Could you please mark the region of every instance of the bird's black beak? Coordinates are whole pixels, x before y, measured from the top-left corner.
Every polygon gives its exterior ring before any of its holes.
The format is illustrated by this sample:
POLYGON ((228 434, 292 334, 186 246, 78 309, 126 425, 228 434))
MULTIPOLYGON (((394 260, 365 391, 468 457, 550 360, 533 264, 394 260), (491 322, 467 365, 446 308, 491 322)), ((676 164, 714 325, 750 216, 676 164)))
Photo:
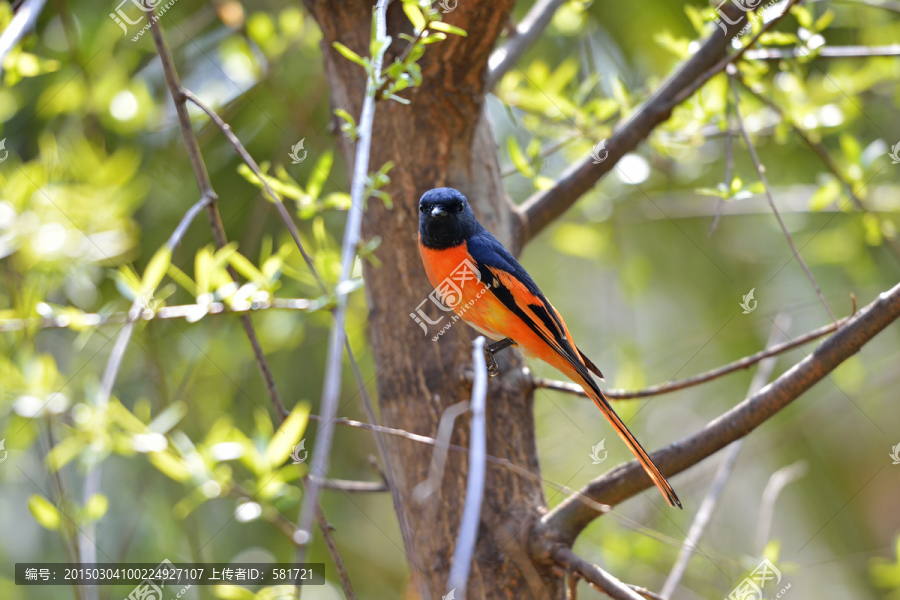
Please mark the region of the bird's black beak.
POLYGON ((436 218, 443 217, 447 215, 447 212, 443 210, 444 209, 438 206, 436 206, 432 208, 431 212, 431 216, 436 218))

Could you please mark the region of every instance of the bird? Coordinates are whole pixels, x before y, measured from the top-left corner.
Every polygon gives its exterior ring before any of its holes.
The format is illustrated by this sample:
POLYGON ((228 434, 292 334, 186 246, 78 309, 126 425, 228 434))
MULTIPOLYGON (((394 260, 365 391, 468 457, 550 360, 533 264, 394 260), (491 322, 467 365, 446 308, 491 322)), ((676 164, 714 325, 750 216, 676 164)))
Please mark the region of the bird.
POLYGON ((426 274, 438 294, 462 320, 494 342, 486 346, 484 351, 490 374, 494 377, 498 372, 493 354, 511 345, 520 348, 526 356, 539 359, 556 368, 582 387, 635 456, 670 506, 683 508, 674 490, 636 438, 615 412, 593 378, 592 373, 603 380, 602 372, 576 345, 562 318, 526 271, 498 240, 478 222, 465 196, 455 188, 443 187, 429 190, 420 197, 418 245, 426 274))

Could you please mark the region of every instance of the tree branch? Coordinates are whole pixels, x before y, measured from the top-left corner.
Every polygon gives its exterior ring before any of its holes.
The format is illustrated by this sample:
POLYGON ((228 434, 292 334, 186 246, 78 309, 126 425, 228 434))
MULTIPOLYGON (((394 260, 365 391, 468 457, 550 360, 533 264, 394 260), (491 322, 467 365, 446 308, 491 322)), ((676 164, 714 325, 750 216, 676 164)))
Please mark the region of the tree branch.
POLYGON ((551 556, 554 561, 587 581, 615 600, 642 600, 642 596, 620 581, 599 567, 578 556, 569 548, 561 544, 552 549, 551 556))
MULTIPOLYGON (((383 54, 379 53, 372 61, 372 68, 361 113, 351 192, 351 203, 342 245, 341 274, 336 292, 337 302, 327 353, 325 378, 319 414, 326 420, 320 422, 317 432, 310 472, 318 477, 327 477, 334 426, 333 420, 336 412, 340 389, 347 308, 347 295, 345 282, 349 280, 356 255, 364 204, 375 107, 375 82, 380 75, 383 54)), ((304 562, 307 547, 312 538, 311 525, 320 490, 315 480, 310 479, 299 517, 298 524, 301 547, 297 550, 297 563, 304 562)), ((374 34, 377 40, 383 41, 385 37, 387 0, 379 0, 376 9, 376 26, 374 34)))
POLYGON ((489 92, 507 72, 513 68, 522 56, 540 37, 558 8, 563 4, 565 0, 538 0, 532 7, 503 45, 492 53, 488 61, 488 68, 485 76, 484 89, 489 92))
POLYGON ((485 337, 480 336, 474 340, 472 353, 475 378, 472 390, 471 409, 471 426, 468 471, 464 506, 447 586, 449 590, 457 589, 461 600, 465 600, 470 569, 477 539, 481 515, 486 469, 486 429, 485 408, 487 392, 487 368, 484 352, 485 337))
MULTIPOLYGON (((835 331, 849 321, 851 317, 845 317, 837 322, 817 329, 791 340, 769 347, 764 350, 723 366, 692 377, 681 380, 668 382, 640 390, 634 391, 611 389, 603 392, 609 399, 620 400, 643 398, 672 392, 696 386, 734 372, 745 369, 765 359, 791 350, 835 331)), ((586 397, 584 390, 575 384, 567 382, 535 377, 532 380, 534 386, 586 397)))
MULTIPOLYGON (((719 417, 700 430, 652 454, 651 458, 665 476, 670 477, 692 466, 736 440, 747 435, 816 384, 844 361, 858 352, 868 342, 900 316, 900 283, 865 307, 809 355, 763 389, 719 417)), ((601 513, 572 498, 568 498, 543 517, 532 533, 532 552, 535 557, 548 557, 555 543, 571 544, 579 533, 601 513)), ((581 494, 599 503, 616 505, 653 485, 636 461, 632 461, 593 481, 581 490, 581 494)))
POLYGON ((328 522, 320 505, 316 505, 316 518, 319 526, 340 579, 347 600, 356 600, 356 596, 352 584, 341 556, 331 533, 331 526, 328 522))
POLYGON ((654 95, 631 115, 625 123, 621 124, 607 141, 606 148, 609 154, 603 162, 595 165, 590 157, 570 166, 551 188, 535 193, 518 208, 527 224, 520 234, 519 248, 523 246, 568 209, 606 174, 612 170, 619 159, 632 150, 651 133, 654 128, 669 119, 673 107, 671 99, 692 86, 697 79, 719 63, 721 57, 725 56, 731 40, 744 26, 743 20, 735 18, 743 13, 730 3, 721 8, 737 24, 728 26, 728 32, 726 36, 716 30, 705 40, 700 49, 663 83, 654 95))
POLYGON ((37 21, 45 4, 45 0, 26 0, 21 5, 5 30, 0 35, 0 75, 2 75, 2 65, 6 56, 28 33, 37 21))

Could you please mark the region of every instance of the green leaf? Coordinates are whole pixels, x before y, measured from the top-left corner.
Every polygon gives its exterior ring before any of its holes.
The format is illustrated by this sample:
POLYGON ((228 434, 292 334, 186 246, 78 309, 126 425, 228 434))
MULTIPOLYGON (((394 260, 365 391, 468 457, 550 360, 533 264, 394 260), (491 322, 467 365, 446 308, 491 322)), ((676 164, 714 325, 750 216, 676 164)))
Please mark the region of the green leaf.
POLYGON ((52 472, 56 472, 77 456, 81 449, 85 446, 85 442, 77 436, 70 436, 57 443, 46 456, 45 463, 48 469, 52 472))
POLYGON ((857 164, 859 161, 862 151, 861 147, 857 139, 848 133, 843 133, 840 137, 840 145, 847 160, 852 163, 857 164))
POLYGON ((264 458, 270 469, 275 469, 284 463, 291 454, 293 447, 297 445, 307 425, 310 406, 307 402, 299 402, 272 437, 266 449, 264 458))
POLYGON ((435 21, 430 24, 430 28, 438 31, 461 36, 463 37, 467 37, 467 32, 461 28, 439 21, 435 21))
POLYGON ((56 507, 50 502, 42 496, 35 494, 28 499, 28 506, 29 510, 39 524, 49 530, 58 530, 60 523, 60 514, 56 507))
POLYGON ((84 509, 84 516, 88 521, 93 522, 99 521, 104 516, 108 509, 109 503, 107 498, 104 494, 97 493, 90 497, 84 509))
POLYGON ((153 419, 149 426, 150 430, 155 433, 164 434, 168 433, 188 412, 188 407, 186 403, 182 401, 176 401, 171 404, 163 411, 153 419))
POLYGON ((410 104, 410 100, 391 94, 389 97, 390 99, 395 101, 404 105, 408 105, 410 104))
POLYGON ((344 45, 338 42, 333 42, 333 47, 343 56, 349 60, 367 69, 369 68, 369 62, 344 45))
POLYGON ((171 262, 172 252, 168 246, 163 246, 154 255, 149 262, 143 276, 141 286, 141 293, 145 294, 154 290, 162 280, 166 273, 171 262))
POLYGON ((834 20, 835 14, 831 9, 827 9, 815 22, 814 27, 815 32, 820 32, 828 27, 832 22, 834 20))
POLYGON ((186 481, 191 477, 191 473, 185 461, 169 452, 152 452, 148 454, 148 459, 152 465, 165 475, 176 481, 186 481))
POLYGON ((403 3, 403 9, 416 31, 418 32, 425 28, 427 24, 426 20, 420 9, 415 4, 409 3, 403 3))
POLYGON ((327 180, 333 165, 333 152, 329 150, 324 153, 317 161, 307 182, 306 191, 308 195, 314 199, 318 199, 326 180, 327 180))
POLYGON ((447 39, 446 34, 439 32, 429 32, 429 34, 421 39, 419 43, 426 45, 436 43, 443 40, 447 39))
POLYGON ((264 275, 244 256, 234 251, 228 257, 229 263, 243 276, 257 284, 264 285, 267 281, 264 275))
POLYGON ((809 209, 814 212, 821 211, 838 199, 841 191, 840 183, 837 179, 833 178, 817 189, 808 202, 809 209))
POLYGON ((791 11, 798 20, 801 26, 807 29, 811 28, 813 24, 812 16, 809 10, 805 7, 796 5, 792 7, 791 11))
POLYGON ((525 177, 530 179, 535 176, 535 172, 524 154, 514 136, 508 136, 507 141, 507 147, 511 160, 518 171, 525 177))

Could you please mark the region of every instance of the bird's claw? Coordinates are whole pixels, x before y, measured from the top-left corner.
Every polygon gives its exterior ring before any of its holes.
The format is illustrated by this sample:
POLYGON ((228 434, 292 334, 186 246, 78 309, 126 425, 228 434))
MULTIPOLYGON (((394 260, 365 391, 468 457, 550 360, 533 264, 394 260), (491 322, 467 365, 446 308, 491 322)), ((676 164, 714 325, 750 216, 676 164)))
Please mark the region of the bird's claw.
POLYGON ((499 368, 494 357, 492 353, 485 351, 485 358, 487 369, 488 376, 492 378, 499 375, 499 368))

